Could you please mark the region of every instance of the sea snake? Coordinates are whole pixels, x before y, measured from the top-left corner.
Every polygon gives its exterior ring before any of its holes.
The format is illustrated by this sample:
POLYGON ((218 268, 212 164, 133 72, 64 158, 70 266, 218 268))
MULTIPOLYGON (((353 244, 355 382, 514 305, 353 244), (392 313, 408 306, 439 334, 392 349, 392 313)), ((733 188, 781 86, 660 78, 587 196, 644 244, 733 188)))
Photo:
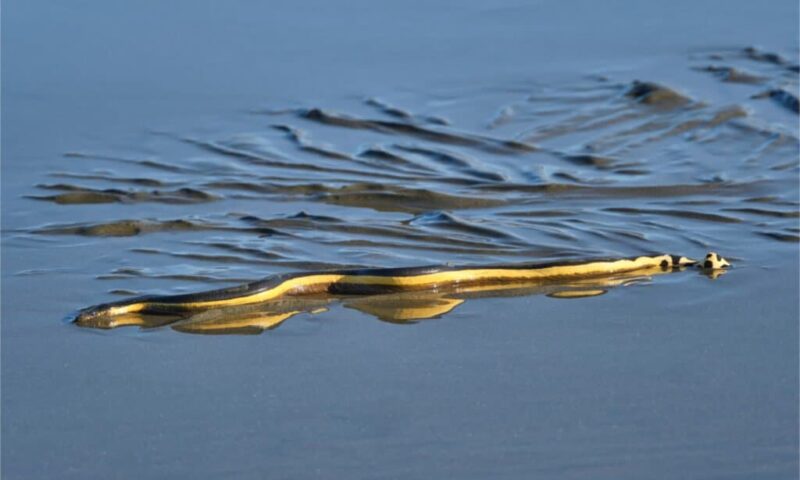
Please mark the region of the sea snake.
POLYGON ((349 295, 370 295, 390 293, 476 287, 481 285, 512 288, 524 284, 548 284, 601 277, 656 268, 664 272, 694 265, 711 272, 729 267, 731 263, 712 251, 700 262, 686 257, 668 254, 611 259, 591 259, 540 263, 476 266, 436 266, 307 272, 274 275, 258 281, 234 287, 189 294, 161 296, 145 296, 93 306, 79 311, 73 319, 77 324, 94 324, 98 319, 130 314, 179 315, 193 314, 210 310, 245 306, 314 294, 349 295))

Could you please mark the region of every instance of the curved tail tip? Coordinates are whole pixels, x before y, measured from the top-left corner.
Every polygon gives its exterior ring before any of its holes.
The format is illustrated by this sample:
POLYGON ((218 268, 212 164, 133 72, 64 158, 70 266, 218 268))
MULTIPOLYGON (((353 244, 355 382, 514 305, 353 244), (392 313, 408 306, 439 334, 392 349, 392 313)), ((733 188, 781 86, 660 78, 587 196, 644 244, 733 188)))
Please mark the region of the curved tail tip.
POLYGON ((715 252, 709 252, 705 257, 703 262, 700 263, 700 267, 706 270, 717 270, 729 268, 731 264, 724 258, 715 252))

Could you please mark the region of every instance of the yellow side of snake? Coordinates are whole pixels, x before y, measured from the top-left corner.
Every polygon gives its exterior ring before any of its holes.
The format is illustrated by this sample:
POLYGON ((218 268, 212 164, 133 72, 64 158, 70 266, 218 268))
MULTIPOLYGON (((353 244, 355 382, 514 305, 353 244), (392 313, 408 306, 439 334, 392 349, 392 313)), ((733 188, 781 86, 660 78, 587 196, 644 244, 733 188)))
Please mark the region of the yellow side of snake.
POLYGON ((512 288, 521 284, 542 284, 562 282, 585 278, 594 278, 647 269, 659 268, 665 271, 692 265, 711 270, 727 268, 730 263, 712 251, 702 263, 683 256, 669 255, 641 256, 632 258, 587 260, 531 264, 453 267, 449 266, 435 266, 411 268, 349 270, 279 275, 237 287, 183 295, 161 296, 148 296, 94 306, 78 312, 75 321, 79 323, 102 317, 141 313, 154 314, 181 314, 223 308, 251 305, 278 300, 284 297, 295 297, 312 294, 362 295, 469 287, 487 285, 512 288))

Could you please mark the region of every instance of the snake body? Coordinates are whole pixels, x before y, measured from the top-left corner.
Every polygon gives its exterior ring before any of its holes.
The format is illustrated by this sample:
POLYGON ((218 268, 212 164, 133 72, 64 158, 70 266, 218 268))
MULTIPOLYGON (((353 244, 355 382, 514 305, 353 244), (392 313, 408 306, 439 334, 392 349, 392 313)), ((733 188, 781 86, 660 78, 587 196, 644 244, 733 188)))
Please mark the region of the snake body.
POLYGON ((510 286, 525 284, 545 284, 600 277, 655 268, 665 271, 693 266, 711 270, 727 268, 730 263, 712 251, 700 262, 686 257, 668 254, 625 258, 575 260, 543 263, 509 264, 478 266, 430 266, 407 268, 358 269, 280 274, 239 286, 189 294, 158 296, 145 296, 93 306, 79 311, 73 320, 77 323, 90 323, 98 318, 130 314, 176 315, 189 314, 210 310, 251 305, 293 297, 318 294, 345 295, 369 295, 401 292, 475 287, 481 285, 510 286))

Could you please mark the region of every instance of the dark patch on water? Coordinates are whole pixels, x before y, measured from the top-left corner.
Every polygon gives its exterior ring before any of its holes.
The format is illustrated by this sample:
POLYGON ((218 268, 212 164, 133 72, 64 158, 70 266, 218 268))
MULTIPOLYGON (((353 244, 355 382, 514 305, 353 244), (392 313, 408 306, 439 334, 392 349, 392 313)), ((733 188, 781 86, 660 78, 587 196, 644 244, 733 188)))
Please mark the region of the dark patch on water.
POLYGON ((698 67, 697 70, 711 73, 724 82, 748 84, 761 84, 765 82, 766 78, 754 74, 749 72, 738 69, 734 67, 715 65, 710 65, 703 67, 698 67))
POLYGON ((800 113, 800 101, 797 96, 783 89, 773 89, 755 95, 751 98, 770 98, 783 107, 795 113, 800 113))
POLYGON ((419 126, 414 124, 390 121, 364 119, 343 115, 315 108, 300 112, 301 117, 321 123, 329 125, 354 129, 372 130, 378 132, 405 135, 439 143, 480 148, 492 152, 507 153, 536 151, 536 147, 527 143, 510 140, 504 140, 485 137, 476 134, 472 134, 441 130, 419 126))
POLYGON ((625 94, 625 96, 636 100, 643 104, 665 108, 672 108, 685 105, 691 102, 689 98, 669 88, 653 82, 642 82, 637 80, 633 82, 625 94))
POLYGON ((67 184, 51 184, 49 185, 38 185, 40 189, 63 191, 67 192, 53 195, 28 195, 31 199, 50 201, 54 203, 67 205, 74 204, 122 203, 131 203, 152 202, 173 204, 202 203, 219 200, 221 197, 198 189, 185 187, 174 190, 139 190, 97 189, 67 184))

